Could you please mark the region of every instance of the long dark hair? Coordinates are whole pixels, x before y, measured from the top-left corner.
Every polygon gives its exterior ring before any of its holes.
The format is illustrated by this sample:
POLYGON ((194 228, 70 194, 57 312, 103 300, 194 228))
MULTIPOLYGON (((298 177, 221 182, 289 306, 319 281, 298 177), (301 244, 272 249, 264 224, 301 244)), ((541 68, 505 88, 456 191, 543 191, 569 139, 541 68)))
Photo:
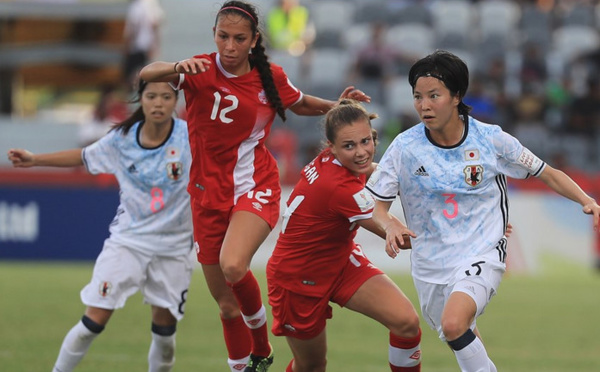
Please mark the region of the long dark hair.
MULTIPOLYGON (((141 104, 129 117, 118 123, 115 123, 110 130, 122 130, 122 134, 126 135, 134 124, 140 121, 145 121, 145 116, 141 104)), ((136 97, 128 103, 139 103, 146 88, 148 84, 145 80, 139 79, 138 87, 136 97)), ((175 96, 178 97, 178 91, 174 89, 175 96)))
POLYGON ((284 122, 286 118, 285 110, 278 91, 275 85, 268 57, 265 53, 265 48, 262 43, 263 39, 262 32, 260 31, 258 13, 256 9, 252 4, 242 1, 228 1, 223 4, 218 13, 215 20, 215 27, 220 15, 234 14, 239 15, 245 18, 250 22, 253 35, 258 33, 258 39, 255 46, 251 50, 251 60, 259 73, 263 88, 268 99, 272 106, 284 122))

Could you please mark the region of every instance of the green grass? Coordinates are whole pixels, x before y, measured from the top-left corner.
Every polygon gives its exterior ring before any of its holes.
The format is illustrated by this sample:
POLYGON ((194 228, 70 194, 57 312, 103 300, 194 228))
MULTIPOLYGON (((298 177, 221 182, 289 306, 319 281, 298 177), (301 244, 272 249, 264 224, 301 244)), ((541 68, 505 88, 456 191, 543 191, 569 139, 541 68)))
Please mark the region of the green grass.
MULTIPOLYGON (((597 314, 600 308, 600 275, 592 270, 551 258, 545 258, 543 272, 537 276, 522 276, 508 275, 504 280, 497 295, 478 323, 489 353, 500 371, 521 372, 600 371, 600 318, 597 314)), ((0 262, 0 370, 14 372, 50 371, 64 336, 82 315, 84 308, 79 299, 79 290, 90 280, 92 263, 42 263, 0 262)), ((125 308, 115 313, 105 331, 94 343, 77 370, 82 372, 109 371, 147 371, 146 357, 150 338, 150 310, 138 294, 129 299, 125 308)), ((178 326, 176 371, 228 371, 225 362, 226 355, 216 305, 209 295, 201 273, 197 271, 190 289, 185 318, 178 326)), ((334 305, 334 318, 328 323, 329 371, 366 372, 387 370, 387 332, 382 326, 367 318, 334 305)), ((454 355, 423 322, 423 371, 458 371, 454 355)), ((292 356, 284 339, 271 336, 277 357, 271 371, 282 372, 292 356)), ((416 305, 416 295, 409 275, 391 275, 416 305)), ((256 271, 264 292, 265 284, 263 270, 256 271)))

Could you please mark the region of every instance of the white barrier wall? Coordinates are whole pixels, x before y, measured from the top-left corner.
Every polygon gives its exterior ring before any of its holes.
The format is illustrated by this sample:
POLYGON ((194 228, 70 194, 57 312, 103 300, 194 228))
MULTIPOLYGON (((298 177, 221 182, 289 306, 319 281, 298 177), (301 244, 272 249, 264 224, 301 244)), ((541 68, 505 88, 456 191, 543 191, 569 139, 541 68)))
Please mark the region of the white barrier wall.
MULTIPOLYGON (((593 266, 595 243, 591 217, 582 213, 580 205, 555 194, 535 192, 523 192, 512 189, 509 191, 510 211, 510 221, 514 228, 513 235, 509 238, 508 261, 509 271, 533 274, 540 269, 540 256, 546 253, 555 254, 568 261, 579 263, 589 267, 593 266)), ((410 272, 410 251, 404 251, 395 259, 389 258, 384 251, 384 240, 363 229, 359 229, 356 241, 362 245, 365 253, 374 264, 385 271, 410 272)), ((259 250, 253 261, 253 266, 263 269, 274 247, 279 231, 278 225, 259 250)), ((399 200, 393 204, 392 212, 403 219, 399 200)), ((285 187, 282 193, 282 209, 291 190, 285 187)))

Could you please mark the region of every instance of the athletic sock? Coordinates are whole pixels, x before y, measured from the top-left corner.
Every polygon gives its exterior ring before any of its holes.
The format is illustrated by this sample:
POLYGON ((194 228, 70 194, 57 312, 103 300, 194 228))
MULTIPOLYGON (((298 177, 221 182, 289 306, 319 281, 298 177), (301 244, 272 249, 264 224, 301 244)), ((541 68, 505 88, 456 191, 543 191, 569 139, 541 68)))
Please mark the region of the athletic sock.
POLYGON ((494 370, 490 368, 493 364, 487 354, 486 350, 480 339, 476 337, 474 333, 470 329, 457 339, 447 342, 454 351, 458 363, 462 372, 489 372, 494 370))
POLYGON ((420 328, 417 336, 410 338, 399 337, 390 332, 389 337, 389 364, 392 372, 417 372, 421 371, 421 352, 420 347, 421 331, 420 328))
POLYGON ((175 362, 175 336, 176 326, 158 326, 152 323, 152 340, 148 354, 149 372, 169 372, 172 368, 175 362))
POLYGON ((228 353, 228 364, 232 372, 243 371, 249 359, 249 356, 251 352, 251 337, 249 329, 244 322, 242 316, 235 317, 237 318, 227 319, 221 318, 225 342, 228 353))
POLYGON ((241 280, 235 283, 228 283, 232 290, 240 307, 244 321, 250 330, 252 338, 252 353, 255 355, 265 357, 269 356, 271 352, 271 347, 268 340, 268 332, 266 320, 266 310, 262 303, 260 288, 256 279, 250 269, 241 280))
POLYGON ((104 327, 96 323, 86 316, 84 315, 80 321, 68 332, 64 339, 57 359, 52 372, 71 372, 82 359, 85 355, 94 339, 101 333, 104 327))
POLYGON ((285 372, 293 372, 293 365, 294 359, 292 359, 289 363, 287 367, 286 368, 285 372))

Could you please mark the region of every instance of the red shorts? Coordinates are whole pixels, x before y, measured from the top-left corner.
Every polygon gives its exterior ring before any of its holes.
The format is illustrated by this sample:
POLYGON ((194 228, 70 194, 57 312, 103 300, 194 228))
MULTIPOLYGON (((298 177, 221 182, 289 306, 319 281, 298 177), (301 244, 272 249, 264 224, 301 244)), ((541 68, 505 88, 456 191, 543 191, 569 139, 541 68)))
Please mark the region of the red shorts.
POLYGON ((343 307, 363 284, 373 276, 383 274, 381 270, 376 267, 363 255, 356 255, 352 253, 353 258, 348 260, 345 267, 328 293, 322 297, 310 297, 290 291, 270 280, 268 284, 268 291, 269 303, 272 308, 273 320, 272 331, 274 335, 291 337, 299 339, 311 339, 319 335, 325 328, 327 319, 332 319, 332 309, 328 302, 333 302, 343 307), (357 261, 360 265, 356 266, 357 261))
POLYGON ((272 230, 278 221, 280 210, 280 204, 281 190, 278 186, 274 188, 263 191, 256 189, 240 197, 235 205, 228 209, 222 210, 207 209, 201 206, 200 199, 191 196, 191 204, 194 234, 194 243, 196 250, 198 262, 202 264, 218 264, 222 245, 229 223, 231 216, 238 211, 247 211, 257 215, 267 222, 272 230))

